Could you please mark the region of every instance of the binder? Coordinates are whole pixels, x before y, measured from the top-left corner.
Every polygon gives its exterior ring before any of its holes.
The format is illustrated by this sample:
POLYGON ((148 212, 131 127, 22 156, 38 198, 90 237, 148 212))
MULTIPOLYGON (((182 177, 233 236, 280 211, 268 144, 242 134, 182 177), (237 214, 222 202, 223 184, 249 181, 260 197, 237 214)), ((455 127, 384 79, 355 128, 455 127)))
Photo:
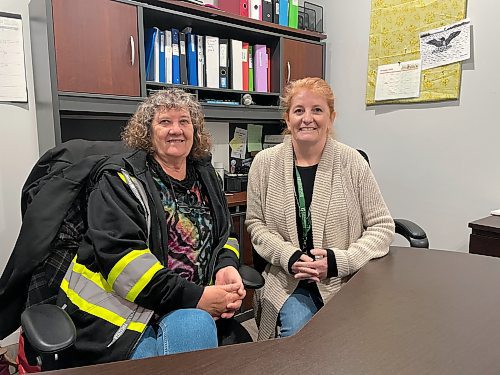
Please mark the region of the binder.
POLYGON ((165 69, 166 68, 165 63, 165 35, 164 31, 159 31, 159 82, 166 82, 165 69))
POLYGON ((180 82, 183 86, 188 84, 187 68, 186 44, 186 34, 183 32, 179 32, 179 40, 180 62, 180 82))
POLYGON ((289 0, 289 15, 288 25, 289 27, 297 29, 298 27, 298 0, 289 0))
POLYGON ((262 0, 262 20, 265 21, 273 23, 273 5, 272 0, 262 0))
POLYGON ((179 39, 179 32, 176 28, 171 30, 172 38, 172 83, 175 84, 180 84, 180 62, 179 39))
POLYGON ((273 23, 278 24, 279 24, 280 5, 280 0, 272 0, 273 12, 273 23))
POLYGON ((289 12, 288 8, 288 4, 290 0, 280 0, 279 3, 279 24, 283 26, 288 26, 288 12, 289 12))
POLYGON ((247 17, 249 16, 248 1, 249 0, 240 0, 240 15, 242 16, 247 17))
POLYGON ((206 83, 206 87, 211 88, 219 88, 219 37, 205 36, 205 61, 206 83))
POLYGON ((197 39, 197 69, 198 85, 202 87, 206 86, 205 85, 205 67, 204 46, 204 36, 198 34, 197 39))
POLYGON ((160 49, 159 45, 160 41, 160 31, 159 29, 155 27, 156 31, 155 42, 154 41, 153 62, 153 75, 152 80, 156 82, 160 82, 160 72, 159 74, 160 66, 160 61, 159 59, 160 49))
POLYGON ((249 89, 249 43, 243 41, 242 46, 242 76, 243 90, 248 91, 249 89))
POLYGON ((271 90, 271 55, 270 48, 268 47, 266 47, 267 61, 267 91, 270 92, 271 90))
POLYGON ((229 39, 219 39, 219 49, 220 53, 219 58, 219 88, 229 88, 229 39))
POLYGON ((250 6, 249 13, 249 17, 253 19, 260 20, 262 20, 262 0, 249 0, 249 8, 250 6))
POLYGON ((267 77, 268 59, 265 45, 258 44, 254 46, 254 71, 255 91, 264 92, 268 92, 267 81, 267 77))
POLYGON ((190 33, 186 33, 187 45, 187 66, 188 84, 194 86, 198 86, 198 81, 197 58, 197 50, 196 45, 197 35, 190 33))
POLYGON ((172 34, 170 30, 166 30, 164 31, 165 35, 165 81, 168 85, 173 83, 172 78, 172 34))
POLYGON ((149 28, 146 32, 145 52, 146 60, 146 81, 154 81, 154 73, 155 69, 154 54, 155 44, 159 30, 156 28, 149 28))
POLYGON ((249 85, 248 90, 250 91, 254 91, 254 54, 253 56, 254 47, 250 45, 249 45, 248 49, 249 69, 249 76, 248 81, 249 85))
POLYGON ((243 60, 242 41, 236 40, 230 40, 230 62, 229 64, 230 68, 231 88, 235 90, 243 90, 243 60))
POLYGON ((248 9, 248 0, 218 0, 218 8, 219 8, 227 12, 246 17, 248 17, 249 14, 248 9))

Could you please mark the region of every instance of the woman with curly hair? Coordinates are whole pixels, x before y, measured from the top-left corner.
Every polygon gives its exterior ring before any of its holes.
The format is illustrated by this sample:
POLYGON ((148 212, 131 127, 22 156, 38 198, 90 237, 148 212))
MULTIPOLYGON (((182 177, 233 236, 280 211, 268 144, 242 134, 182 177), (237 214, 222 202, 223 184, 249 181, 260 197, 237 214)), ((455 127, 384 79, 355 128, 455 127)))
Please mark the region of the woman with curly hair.
POLYGON ((122 140, 135 151, 110 159, 100 167, 101 172, 89 190, 87 209, 88 231, 75 259, 67 272, 61 288, 63 301, 77 328, 77 340, 70 356, 72 366, 146 357, 218 347, 217 328, 220 322, 227 322, 239 308, 246 293, 238 272, 239 256, 237 240, 230 236, 230 217, 221 182, 210 162, 210 139, 205 129, 201 107, 192 95, 180 89, 169 89, 152 94, 138 108, 123 131, 122 140))

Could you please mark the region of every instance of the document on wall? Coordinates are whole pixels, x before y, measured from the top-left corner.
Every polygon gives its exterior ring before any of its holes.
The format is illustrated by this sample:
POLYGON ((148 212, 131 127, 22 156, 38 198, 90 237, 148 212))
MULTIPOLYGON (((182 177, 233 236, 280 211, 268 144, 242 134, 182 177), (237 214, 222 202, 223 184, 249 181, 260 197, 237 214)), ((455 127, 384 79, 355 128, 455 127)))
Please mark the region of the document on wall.
POLYGON ((420 60, 411 60, 413 61, 402 62, 393 64, 381 65, 378 68, 375 91, 375 101, 409 98, 419 97, 420 93, 420 89, 421 67, 420 60))
POLYGON ((247 130, 240 128, 236 127, 235 130, 233 139, 229 143, 231 150, 231 157, 238 159, 244 159, 246 152, 247 134, 247 130))
POLYGON ((470 58, 470 31, 471 27, 469 19, 465 19, 456 23, 428 31, 420 34, 420 50, 422 66, 422 70, 424 70, 457 62, 465 60, 470 58))
POLYGON ((27 91, 22 30, 22 20, 20 15, 4 13, 0 12, 0 101, 5 102, 27 102, 27 91))
POLYGON ((261 125, 248 124, 247 127, 248 148, 248 152, 259 151, 263 150, 262 149, 262 132, 263 126, 261 125))

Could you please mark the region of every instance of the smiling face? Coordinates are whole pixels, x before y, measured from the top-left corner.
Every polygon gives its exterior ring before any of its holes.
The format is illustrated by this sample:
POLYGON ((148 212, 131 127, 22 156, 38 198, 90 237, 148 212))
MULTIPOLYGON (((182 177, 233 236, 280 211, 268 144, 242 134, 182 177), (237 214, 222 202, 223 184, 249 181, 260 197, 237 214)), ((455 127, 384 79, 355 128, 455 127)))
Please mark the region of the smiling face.
POLYGON ((155 115, 152 122, 152 143, 155 155, 162 160, 168 163, 178 164, 184 162, 187 158, 193 145, 194 127, 189 112, 184 109, 169 109, 167 110, 158 110, 155 115))
POLYGON ((293 142, 297 145, 312 146, 316 145, 320 146, 324 146, 331 129, 333 121, 335 117, 335 112, 331 112, 326 99, 322 96, 317 94, 310 90, 302 89, 297 92, 291 100, 289 110, 286 117, 286 121, 287 127, 291 134, 293 142))

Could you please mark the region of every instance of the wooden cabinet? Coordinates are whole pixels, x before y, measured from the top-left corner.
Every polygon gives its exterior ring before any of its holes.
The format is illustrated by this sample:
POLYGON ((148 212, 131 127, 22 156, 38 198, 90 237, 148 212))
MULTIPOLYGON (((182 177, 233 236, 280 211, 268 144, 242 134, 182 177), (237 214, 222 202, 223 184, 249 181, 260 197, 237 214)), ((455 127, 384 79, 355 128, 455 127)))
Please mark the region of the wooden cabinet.
POLYGON ((500 216, 489 216, 469 223, 469 227, 473 230, 470 236, 469 253, 498 257, 500 257, 500 216))
POLYGON ((210 121, 233 121, 243 123, 278 123, 281 118, 279 98, 286 81, 307 76, 324 76, 324 52, 326 35, 309 31, 293 29, 264 21, 260 21, 183 1, 173 0, 143 0, 139 2, 128 0, 30 0, 29 7, 37 121, 40 153, 66 140, 79 137, 89 139, 117 139, 123 126, 149 92, 173 86, 181 87, 195 95, 203 106, 205 118, 210 121), (265 44, 270 54, 269 92, 261 92, 167 84, 146 80, 145 37, 146 31, 154 26, 162 30, 192 30, 192 34, 239 40, 250 45, 265 44), (252 105, 239 104, 246 93, 251 93, 252 105))
POLYGON ((57 87, 59 91, 130 96, 140 96, 140 81, 138 48, 139 44, 138 35, 137 6, 109 0, 53 0, 52 4, 57 78, 57 87))
POLYGON ((283 58, 282 77, 283 86, 285 86, 288 82, 305 77, 319 77, 324 78, 324 45, 320 44, 315 44, 308 42, 294 40, 286 38, 283 38, 282 47, 283 58))

